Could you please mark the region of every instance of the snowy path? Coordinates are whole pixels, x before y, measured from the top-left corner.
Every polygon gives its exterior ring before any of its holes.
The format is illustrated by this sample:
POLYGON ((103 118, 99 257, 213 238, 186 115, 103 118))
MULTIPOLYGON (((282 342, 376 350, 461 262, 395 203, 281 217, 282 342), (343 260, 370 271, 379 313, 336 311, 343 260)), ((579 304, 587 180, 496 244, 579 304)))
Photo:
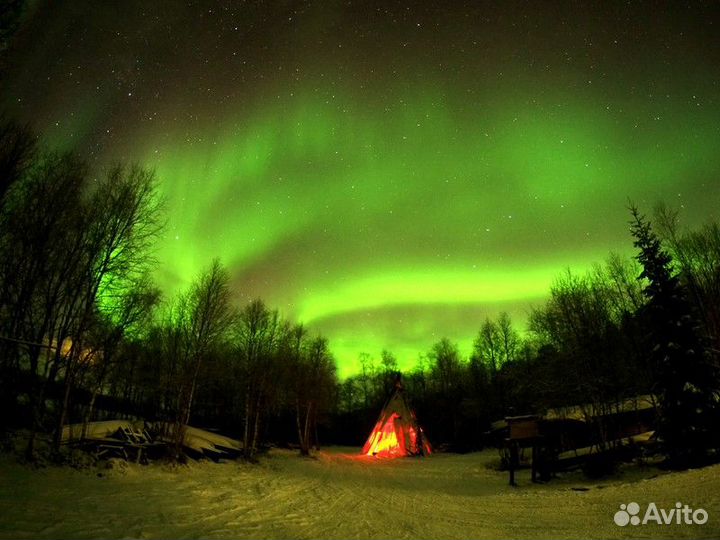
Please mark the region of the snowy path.
POLYGON ((111 470, 98 477, 95 472, 53 468, 36 471, 0 461, 0 538, 409 538, 539 538, 720 537, 720 466, 644 479, 658 473, 652 470, 628 472, 613 481, 589 482, 574 474, 542 486, 530 485, 525 472, 520 473, 521 488, 508 488, 506 475, 489 469, 486 464, 497 457, 493 451, 466 455, 435 455, 430 458, 377 461, 345 454, 334 448, 315 459, 300 459, 293 453, 277 451, 260 465, 199 463, 176 470, 155 465, 149 467, 131 466, 125 471, 111 470), (711 517, 706 525, 653 525, 618 527, 611 521, 620 504, 633 501, 671 508, 678 501, 706 509, 711 517), (576 491, 572 488, 583 487, 588 491, 576 491))

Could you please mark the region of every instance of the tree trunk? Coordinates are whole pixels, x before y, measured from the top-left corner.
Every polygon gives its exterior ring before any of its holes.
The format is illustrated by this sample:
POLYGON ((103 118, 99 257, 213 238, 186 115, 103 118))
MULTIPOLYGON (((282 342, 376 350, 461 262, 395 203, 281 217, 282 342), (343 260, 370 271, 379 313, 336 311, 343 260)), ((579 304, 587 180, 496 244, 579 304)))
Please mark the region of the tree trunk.
POLYGON ((248 387, 245 402, 245 420, 243 440, 243 450, 244 456, 247 460, 251 457, 250 452, 250 425, 251 405, 250 390, 248 387))
POLYGON ((312 422, 314 434, 315 451, 319 451, 320 449, 319 439, 318 435, 317 416, 317 406, 316 406, 313 412, 312 418, 312 422))
POLYGON ((97 396, 99 393, 100 386, 96 386, 93 391, 87 410, 84 416, 83 421, 81 433, 81 440, 85 440, 87 434, 87 430, 88 424, 92 415, 97 396))
POLYGON ((127 375, 126 379, 122 393, 123 395, 123 399, 127 402, 129 402, 132 389, 134 385, 134 378, 135 364, 136 362, 133 354, 131 357, 129 373, 127 375))
POLYGON ((296 420, 298 435, 298 439, 300 446, 300 451, 301 455, 305 456, 309 455, 309 449, 304 438, 303 433, 303 428, 301 418, 301 408, 300 401, 299 398, 296 402, 296 420))
POLYGON ((258 398, 255 409, 255 413, 253 434, 251 446, 251 456, 255 455, 257 448, 259 430, 260 420, 260 398, 258 398))
POLYGON ((88 408, 85 415, 84 415, 81 433, 81 440, 84 440, 87 434, 87 427, 92 415, 97 397, 103 385, 106 376, 108 364, 110 360, 109 355, 106 355, 103 359, 102 367, 96 378, 88 408))
POLYGON ((200 368, 201 360, 199 356, 195 361, 192 371, 191 377, 183 384, 180 392, 178 408, 173 435, 174 451, 174 458, 179 459, 182 454, 182 450, 185 435, 190 418, 195 389, 200 368))
POLYGON ((57 348, 52 361, 47 361, 51 365, 47 376, 41 384, 36 373, 33 373, 32 388, 30 392, 30 397, 31 421, 29 437, 25 452, 25 456, 28 461, 33 461, 35 457, 34 455, 35 445, 38 430, 40 429, 45 410, 45 395, 48 387, 55 379, 59 370, 60 350, 57 348))
POLYGON ((307 450, 307 454, 309 454, 310 444, 310 421, 312 412, 312 408, 313 402, 309 400, 307 407, 305 418, 303 433, 303 445, 307 450))
POLYGON ((67 419, 67 415, 70 401, 70 397, 73 381, 73 374, 71 369, 71 365, 68 365, 65 379, 63 400, 54 435, 53 442, 53 451, 55 454, 59 454, 62 438, 63 428, 67 419))

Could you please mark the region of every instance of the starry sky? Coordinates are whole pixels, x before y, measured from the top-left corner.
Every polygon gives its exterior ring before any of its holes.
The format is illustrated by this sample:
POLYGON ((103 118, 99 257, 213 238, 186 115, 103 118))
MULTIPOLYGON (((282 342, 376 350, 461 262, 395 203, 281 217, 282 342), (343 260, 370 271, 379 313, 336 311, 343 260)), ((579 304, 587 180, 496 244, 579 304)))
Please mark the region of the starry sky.
POLYGON ((119 160, 139 162, 155 169, 167 209, 167 229, 157 245, 157 281, 169 296, 186 285, 217 255, 230 270, 238 304, 256 297, 329 338, 343 376, 357 370, 361 351, 377 358, 384 347, 397 355, 401 367, 409 367, 441 337, 448 336, 467 354, 483 318, 508 311, 521 330, 531 307, 542 302, 554 277, 568 267, 581 272, 613 250, 630 255, 628 197, 648 212, 658 200, 679 207, 686 226, 718 218, 720 188, 720 9, 712 3, 606 2, 450 2, 271 2, 35 0, 27 3, 21 24, 4 55, 0 97, 5 114, 32 123, 51 147, 79 152, 101 168, 119 160))

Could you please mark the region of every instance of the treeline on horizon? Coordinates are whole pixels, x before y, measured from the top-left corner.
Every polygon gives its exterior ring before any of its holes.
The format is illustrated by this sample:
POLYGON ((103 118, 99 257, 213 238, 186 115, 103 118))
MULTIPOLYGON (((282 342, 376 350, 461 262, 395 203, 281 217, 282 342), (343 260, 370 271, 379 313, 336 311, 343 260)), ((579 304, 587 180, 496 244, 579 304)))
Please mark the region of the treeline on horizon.
MULTIPOLYGON (((378 360, 362 354, 359 373, 339 382, 329 340, 283 318, 259 299, 238 308, 231 299, 228 273, 218 261, 208 261, 208 268, 179 296, 164 300, 150 277, 154 265, 152 250, 162 231, 163 212, 153 173, 138 166, 116 166, 101 174, 73 153, 55 153, 40 147, 33 132, 10 121, 0 124, 0 436, 8 444, 16 430, 27 430, 26 457, 34 458, 39 435, 59 452, 63 425, 121 416, 162 421, 173 439, 173 458, 181 458, 185 424, 217 428, 241 440, 248 459, 268 444, 298 445, 304 455, 320 443, 362 444, 395 382, 398 362, 390 351, 382 351, 378 360)), ((711 458, 720 445, 717 433, 720 342, 720 229, 715 221, 693 231, 679 229, 677 215, 668 208, 656 208, 653 225, 631 205, 628 241, 633 237, 638 256, 627 260, 614 253, 584 276, 565 271, 553 282, 547 303, 531 312, 527 337, 521 337, 507 314, 480 322, 471 357, 465 359, 447 338, 436 342, 402 381, 430 440, 437 447, 460 450, 481 448, 491 422, 507 415, 541 413, 553 407, 591 403, 608 410, 627 398, 650 393, 659 400, 658 428, 666 455, 681 467, 711 458)), ((601 440, 604 426, 596 426, 601 440)))

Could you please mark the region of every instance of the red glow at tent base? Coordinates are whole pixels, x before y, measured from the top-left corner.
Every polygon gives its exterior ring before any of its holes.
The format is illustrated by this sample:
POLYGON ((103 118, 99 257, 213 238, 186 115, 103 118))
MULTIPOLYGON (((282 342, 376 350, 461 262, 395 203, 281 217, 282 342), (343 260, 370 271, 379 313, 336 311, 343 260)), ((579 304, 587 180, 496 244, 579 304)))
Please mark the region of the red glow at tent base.
POLYGON ((361 452, 366 455, 385 458, 392 458, 416 455, 429 455, 432 451, 430 445, 422 430, 418 425, 414 414, 407 405, 399 388, 390 399, 382 411, 378 420, 361 452))

